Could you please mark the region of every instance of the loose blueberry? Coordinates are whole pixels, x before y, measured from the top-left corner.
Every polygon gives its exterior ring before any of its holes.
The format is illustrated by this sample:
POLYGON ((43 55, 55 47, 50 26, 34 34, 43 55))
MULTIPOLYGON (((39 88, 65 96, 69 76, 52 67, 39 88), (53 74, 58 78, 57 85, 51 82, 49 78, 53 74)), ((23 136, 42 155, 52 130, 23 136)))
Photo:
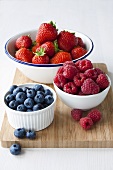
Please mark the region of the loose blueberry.
POLYGON ((27 112, 32 112, 34 110, 30 109, 27 109, 27 112))
POLYGON ((34 101, 37 103, 43 103, 44 101, 44 96, 42 94, 38 94, 34 97, 34 101))
POLYGON ((37 94, 43 94, 41 95, 45 96, 45 93, 42 91, 37 91, 37 94))
POLYGON ((13 100, 9 103, 9 107, 14 110, 16 109, 18 105, 18 101, 14 100, 13 100))
POLYGON ((32 108, 34 104, 34 100, 31 98, 27 98, 24 102, 25 107, 28 108, 32 108))
POLYGON ((5 97, 5 101, 8 103, 13 100, 14 100, 14 95, 13 94, 9 94, 5 97))
POLYGON ((26 108, 24 104, 21 104, 17 106, 17 111, 26 111, 26 108))
POLYGON ((33 106, 33 111, 35 111, 43 109, 45 107, 40 103, 37 104, 33 106))
POLYGON ((52 97, 52 93, 49 89, 45 89, 45 97, 47 95, 51 95, 52 97))
POLYGON ((46 104, 51 105, 49 104, 53 103, 54 99, 51 95, 47 95, 46 97, 45 95, 45 100, 44 100, 46 104))
POLYGON ((13 90, 17 88, 19 86, 15 85, 12 85, 9 90, 10 93, 13 93, 13 90))
POLYGON ((18 92, 16 95, 16 101, 20 102, 18 103, 23 103, 24 102, 26 98, 26 94, 23 92, 18 92))
POLYGON ((29 139, 35 139, 36 137, 36 132, 32 130, 30 130, 26 133, 26 137, 29 139))
POLYGON ((42 85, 36 84, 36 86, 35 84, 33 88, 37 91, 44 91, 44 87, 42 85))
POLYGON ((17 96, 15 95, 19 92, 23 92, 22 88, 18 87, 13 90, 13 95, 17 96))
POLYGON ((13 144, 10 148, 10 153, 14 155, 19 155, 21 152, 21 146, 18 144, 13 144))
POLYGON ((24 128, 17 128, 19 129, 15 129, 14 134, 17 138, 24 138, 26 134, 26 132, 24 128))
POLYGON ((36 93, 35 89, 27 89, 27 97, 34 98, 34 97, 36 94, 36 93))

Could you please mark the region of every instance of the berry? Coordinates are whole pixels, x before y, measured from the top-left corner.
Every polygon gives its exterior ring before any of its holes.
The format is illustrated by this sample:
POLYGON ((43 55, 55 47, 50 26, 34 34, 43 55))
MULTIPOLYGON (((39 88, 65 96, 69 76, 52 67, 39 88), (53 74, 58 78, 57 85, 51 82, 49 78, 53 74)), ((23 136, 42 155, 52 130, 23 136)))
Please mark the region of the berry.
POLYGON ((9 105, 8 105, 11 109, 15 110, 16 109, 18 105, 18 101, 14 100, 10 101, 9 105))
POLYGON ((58 32, 57 34, 57 30, 55 25, 52 21, 49 23, 42 23, 40 26, 36 35, 36 42, 40 43, 40 44, 44 43, 48 41, 52 41, 56 40, 58 32))
POLYGON ((67 79, 62 75, 64 74, 57 74, 54 79, 54 83, 55 83, 57 87, 62 88, 63 88, 66 83, 67 83, 67 79))
POLYGON ((43 109, 45 107, 40 103, 37 104, 33 106, 33 111, 35 111, 43 109))
POLYGON ((22 89, 25 94, 28 88, 29 89, 28 87, 27 87, 23 87, 22 89))
POLYGON ((30 109, 25 110, 28 112, 32 112, 34 110, 30 109))
POLYGON ((83 129, 87 130, 91 128, 93 124, 93 123, 92 119, 88 117, 83 117, 85 118, 81 118, 80 121, 80 125, 81 125, 83 129))
POLYGON ((65 84, 63 88, 63 91, 70 94, 77 94, 78 89, 77 89, 76 85, 72 82, 69 82, 65 84))
POLYGON ((94 68, 94 69, 97 73, 97 75, 101 74, 105 74, 104 73, 101 69, 97 68, 94 68))
POLYGON ((14 100, 14 95, 12 94, 8 94, 5 98, 6 104, 8 101, 8 103, 13 100, 14 100))
POLYGON ((21 152, 21 146, 18 144, 13 144, 10 148, 10 153, 14 155, 19 155, 21 152))
POLYGON ((23 92, 19 92, 17 93, 15 99, 16 97, 16 101, 20 102, 18 103, 23 103, 24 102, 26 98, 26 94, 23 92))
POLYGON ((51 64, 56 64, 63 63, 67 61, 71 61, 72 59, 70 53, 62 51, 57 52, 55 55, 54 55, 50 61, 51 64))
POLYGON ((44 101, 44 96, 41 94, 36 94, 35 98, 34 96, 34 101, 38 104, 39 103, 43 103, 44 101))
POLYGON ((24 138, 26 134, 26 132, 24 128, 19 128, 14 130, 14 135, 18 138, 24 138))
POLYGON ((93 122, 94 123, 98 122, 101 118, 102 116, 100 111, 96 109, 92 109, 88 114, 87 117, 91 118, 93 122))
POLYGON ((46 95, 44 100, 45 104, 49 105, 53 103, 54 99, 51 95, 46 95))
POLYGON ((35 45, 31 48, 33 49, 31 49, 33 53, 36 53, 37 49, 40 47, 40 43, 36 43, 35 41, 35 45))
POLYGON ((57 74, 63 74, 64 68, 62 65, 61 68, 60 66, 57 72, 57 74))
POLYGON ((26 136, 28 139, 35 139, 36 137, 36 132, 32 130, 28 130, 30 131, 27 131, 26 136))
POLYGON ((80 37, 77 37, 78 41, 78 44, 77 45, 83 48, 85 48, 85 45, 83 41, 80 37))
POLYGON ((22 88, 18 87, 13 90, 13 95, 16 96, 18 94, 16 93, 23 92, 22 88))
POLYGON ((97 71, 94 69, 89 69, 84 72, 84 74, 87 75, 85 76, 94 80, 96 80, 98 75, 97 71))
POLYGON ((64 67, 63 76, 68 79, 73 80, 74 76, 78 73, 78 69, 74 66, 70 65, 68 65, 64 67))
POLYGON ((74 120, 79 121, 81 119, 82 115, 82 110, 78 109, 74 109, 72 110, 71 111, 71 115, 74 120))
POLYGON ((42 91, 37 91, 36 95, 37 94, 40 94, 44 96, 45 96, 45 93, 42 91))
POLYGON ((68 65, 74 66, 75 68, 75 65, 73 61, 67 61, 64 63, 63 64, 64 67, 68 65))
POLYGON ((32 62, 33 54, 30 50, 25 48, 23 48, 19 49, 17 52, 16 50, 15 58, 24 62, 32 63, 30 62, 32 62))
POLYGON ((82 73, 77 73, 76 76, 74 76, 73 80, 76 86, 81 87, 83 83, 86 78, 86 76, 82 73))
POLYGON ((108 87, 109 86, 109 82, 107 76, 104 74, 99 74, 97 80, 96 78, 96 82, 102 90, 103 89, 104 89, 108 87))
POLYGON ((24 102, 25 107, 29 109, 30 108, 31 109, 32 108, 34 104, 34 100, 31 98, 27 98, 24 102))
POLYGON ((52 93, 49 89, 45 89, 44 93, 46 97, 46 95, 51 95, 52 97, 52 93))
POLYGON ((39 84, 35 84, 33 88, 37 91, 44 91, 44 87, 43 86, 39 84))
POLYGON ((88 78, 85 80, 84 81, 81 87, 81 91, 85 94, 90 95, 99 93, 100 89, 98 85, 90 78, 88 78))
POLYGON ((9 90, 10 93, 13 93, 13 90, 17 88, 19 86, 15 85, 12 85, 9 90))
POLYGON ((17 106, 17 111, 26 111, 26 108, 24 104, 21 104, 17 106))
POLYGON ((93 66, 90 60, 84 59, 86 60, 78 60, 75 64, 76 67, 82 72, 84 72, 89 69, 93 68, 93 66))
POLYGON ((24 36, 22 36, 17 39, 15 44, 17 49, 24 48, 30 48, 32 44, 32 41, 30 37, 28 36, 22 35, 24 36))
POLYGON ((74 34, 64 30, 65 31, 61 31, 58 36, 57 40, 58 42, 58 46, 61 50, 69 52, 77 45, 78 41, 78 40, 75 36, 74 34))
POLYGON ((81 47, 74 47, 76 48, 72 49, 71 53, 72 59, 77 59, 81 57, 87 53, 87 50, 81 47))
POLYGON ((36 93, 35 89, 27 89, 27 97, 34 98, 34 97, 36 93))

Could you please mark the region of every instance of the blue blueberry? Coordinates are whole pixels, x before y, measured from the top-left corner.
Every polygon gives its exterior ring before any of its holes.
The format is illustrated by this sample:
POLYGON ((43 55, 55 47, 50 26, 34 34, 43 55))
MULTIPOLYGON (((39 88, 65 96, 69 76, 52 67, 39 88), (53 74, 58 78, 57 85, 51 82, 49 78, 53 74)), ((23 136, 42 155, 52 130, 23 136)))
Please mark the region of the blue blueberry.
POLYGON ((42 85, 36 84, 35 84, 33 88, 37 91, 44 91, 44 87, 42 85))
POLYGON ((27 131, 26 136, 28 139, 35 139, 36 137, 36 132, 32 130, 28 130, 30 131, 27 131))
POLYGON ((23 92, 22 88, 18 87, 13 90, 13 95, 17 96, 15 95, 19 92, 23 92))
POLYGON ((44 108, 48 107, 48 104, 44 103, 43 106, 44 108))
POLYGON ((26 94, 26 92, 28 88, 29 87, 24 87, 22 88, 23 92, 25 92, 26 94))
POLYGON ((5 101, 8 103, 13 100, 14 100, 14 95, 13 94, 9 94, 5 97, 5 101))
POLYGON ((23 103, 24 102, 26 98, 26 94, 23 92, 18 92, 16 95, 16 101, 20 102, 18 103, 23 103))
POLYGON ((45 100, 44 100, 46 104, 51 105, 49 104, 53 103, 54 99, 53 96, 49 95, 47 95, 46 97, 45 95, 45 100))
POLYGON ((31 98, 27 98, 24 102, 25 107, 29 109, 30 108, 32 108, 34 104, 34 100, 31 98))
POLYGON ((44 101, 44 96, 42 94, 38 94, 34 97, 34 101, 37 103, 43 103, 44 101))
POLYGON ((43 94, 41 95, 45 96, 45 93, 42 91, 37 91, 37 94, 43 94))
POLYGON ((17 138, 24 138, 26 136, 26 132, 24 128, 17 128, 19 129, 15 129, 14 134, 17 138))
POLYGON ((33 111, 35 111, 43 109, 45 107, 40 103, 37 104, 33 106, 33 111))
POLYGON ((21 104, 17 106, 17 111, 26 111, 27 110, 24 104, 21 104))
POLYGON ((27 97, 34 98, 34 97, 36 94, 36 93, 35 89, 27 89, 27 97))
POLYGON ((45 89, 45 93, 44 91, 46 97, 46 95, 51 95, 52 97, 52 93, 49 89, 45 89))
POLYGON ((27 109, 27 112, 32 112, 34 110, 30 109, 27 109))
POLYGON ((10 153, 14 155, 19 155, 21 152, 21 146, 18 144, 13 144, 10 148, 10 153))
POLYGON ((15 85, 12 85, 9 90, 10 93, 13 93, 13 90, 17 88, 19 86, 15 85))
POLYGON ((9 107, 14 110, 16 109, 18 105, 18 101, 15 100, 11 100, 13 101, 9 102, 9 107))

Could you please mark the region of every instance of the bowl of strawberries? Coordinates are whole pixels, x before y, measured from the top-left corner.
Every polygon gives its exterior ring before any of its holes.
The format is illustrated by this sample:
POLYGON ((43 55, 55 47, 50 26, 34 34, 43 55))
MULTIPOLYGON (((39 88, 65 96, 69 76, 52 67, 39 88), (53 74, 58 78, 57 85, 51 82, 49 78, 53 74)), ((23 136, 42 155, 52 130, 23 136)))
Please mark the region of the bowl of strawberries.
POLYGON ((46 83, 48 84, 53 82, 53 79, 59 67, 63 65, 63 63, 67 61, 71 61, 75 62, 79 60, 81 60, 89 56, 91 53, 94 47, 93 42, 89 37, 84 34, 77 31, 58 30, 53 22, 52 21, 49 23, 43 23, 40 25, 38 29, 29 31, 23 32, 12 37, 6 42, 5 47, 5 52, 7 56, 16 66, 23 74, 32 80, 38 82, 42 83, 46 83))

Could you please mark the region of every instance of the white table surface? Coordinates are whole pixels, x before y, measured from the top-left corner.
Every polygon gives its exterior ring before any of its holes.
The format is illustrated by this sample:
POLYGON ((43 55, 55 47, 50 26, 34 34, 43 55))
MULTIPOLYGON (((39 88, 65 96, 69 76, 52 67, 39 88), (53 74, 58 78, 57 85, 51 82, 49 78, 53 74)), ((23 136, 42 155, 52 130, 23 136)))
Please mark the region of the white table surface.
MULTIPOLYGON (((106 63, 108 68, 109 74, 112 81, 113 82, 113 0, 52 0, 39 0, 35 1, 19 0, 0 0, 0 127, 3 119, 4 112, 4 108, 2 104, 3 95, 12 83, 13 78, 15 73, 15 67, 6 57, 4 50, 4 45, 7 40, 12 36, 20 32, 28 30, 37 28, 43 22, 47 22, 52 20, 56 22, 58 27, 63 29, 67 29, 78 30, 88 35, 93 40, 95 48, 92 54, 89 58, 94 62, 99 62, 106 63)), ((0 146, 0 170, 30 170, 30 169, 34 170, 38 169, 43 170, 74 170, 72 169, 80 170, 82 169, 87 170, 92 169, 101 170, 109 170, 113 169, 113 149, 22 149, 22 154, 19 156, 14 156, 10 154, 9 149, 5 149, 0 146)))

